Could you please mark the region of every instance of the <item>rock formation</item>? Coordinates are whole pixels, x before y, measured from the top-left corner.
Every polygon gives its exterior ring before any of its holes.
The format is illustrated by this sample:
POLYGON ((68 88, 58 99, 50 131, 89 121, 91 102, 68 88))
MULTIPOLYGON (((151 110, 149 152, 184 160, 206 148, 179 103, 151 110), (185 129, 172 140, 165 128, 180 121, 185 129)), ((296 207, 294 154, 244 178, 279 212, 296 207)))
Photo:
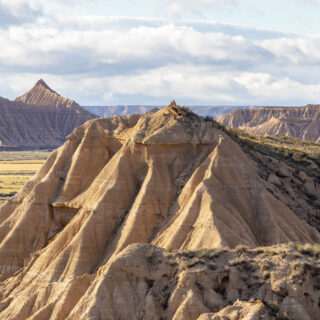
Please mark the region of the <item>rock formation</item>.
POLYGON ((274 157, 278 164, 264 169, 273 158, 256 151, 249 151, 216 124, 172 103, 166 108, 140 116, 120 117, 92 120, 75 130, 63 146, 55 151, 41 170, 15 197, 0 207, 0 319, 58 320, 93 319, 123 320, 130 319, 165 319, 184 320, 229 319, 234 320, 277 319, 281 316, 291 319, 316 319, 320 318, 319 253, 314 249, 320 240, 319 225, 315 224, 319 205, 319 192, 309 197, 297 189, 308 183, 318 189, 318 176, 311 171, 299 170, 290 162, 274 157), (288 242, 311 243, 310 247, 289 245, 288 242), (315 218, 310 220, 301 208, 307 208, 315 218), (288 183, 293 188, 292 195, 283 190, 288 183), (259 247, 277 245, 270 248, 259 247))
POLYGON ((241 129, 253 135, 270 136, 286 136, 303 140, 316 142, 320 142, 320 105, 308 105, 302 108, 297 107, 269 108, 247 109, 236 110, 236 111, 218 117, 217 120, 222 124, 228 127, 241 129))
POLYGON ((32 148, 36 149, 43 148, 54 148, 61 145, 69 134, 76 128, 85 122, 95 117, 91 114, 83 109, 76 103, 59 95, 47 86, 41 79, 31 91, 13 102, 6 99, 0 99, 0 135, 1 147, 10 148, 32 148))
POLYGON ((67 108, 74 107, 79 107, 79 105, 74 101, 64 97, 59 94, 48 86, 44 80, 40 79, 30 91, 19 97, 17 97, 15 101, 20 102, 31 105, 44 106, 55 107, 62 106, 67 108))

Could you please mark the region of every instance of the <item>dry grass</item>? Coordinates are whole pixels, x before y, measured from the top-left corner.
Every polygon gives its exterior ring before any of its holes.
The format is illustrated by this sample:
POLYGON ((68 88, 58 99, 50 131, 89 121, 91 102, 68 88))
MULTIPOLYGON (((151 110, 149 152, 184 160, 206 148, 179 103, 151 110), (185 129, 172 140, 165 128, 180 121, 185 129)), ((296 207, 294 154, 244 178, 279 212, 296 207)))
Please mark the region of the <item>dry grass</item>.
POLYGON ((48 152, 0 152, 0 204, 10 197, 17 193, 21 188, 41 167, 47 158, 49 154, 48 152))
POLYGON ((38 170, 39 168, 43 163, 43 161, 36 161, 38 162, 28 161, 24 160, 23 162, 17 161, 6 161, 4 162, 0 160, 0 175, 11 175, 16 173, 25 175, 28 174, 32 174, 38 170))
POLYGON ((312 177, 316 177, 320 175, 320 144, 298 140, 286 137, 270 137, 252 136, 240 130, 229 129, 221 128, 224 130, 237 142, 243 147, 243 149, 252 155, 259 154, 283 161, 289 165, 297 169, 305 172, 312 177))
POLYGON ((306 157, 315 161, 320 165, 320 144, 309 141, 302 141, 302 140, 284 136, 273 137, 269 136, 255 136, 251 135, 244 131, 240 129, 229 129, 224 126, 213 120, 213 123, 215 127, 225 132, 232 138, 237 142, 244 146, 247 146, 251 149, 273 156, 286 157, 286 158, 293 157, 295 158, 295 161, 300 161, 305 159, 306 157))
POLYGON ((287 137, 253 136, 241 130, 235 129, 231 129, 233 130, 229 130, 230 134, 238 137, 241 141, 246 142, 250 144, 257 144, 277 150, 278 152, 282 152, 283 154, 294 153, 302 155, 307 155, 315 159, 320 159, 320 144, 291 138, 287 137))
POLYGON ((294 244, 294 248, 299 252, 305 255, 314 256, 320 256, 320 244, 302 244, 296 243, 298 244, 294 244))
POLYGON ((31 161, 36 161, 40 160, 42 161, 46 160, 50 152, 46 151, 16 151, 14 152, 0 152, 0 161, 22 161, 26 160, 31 161))

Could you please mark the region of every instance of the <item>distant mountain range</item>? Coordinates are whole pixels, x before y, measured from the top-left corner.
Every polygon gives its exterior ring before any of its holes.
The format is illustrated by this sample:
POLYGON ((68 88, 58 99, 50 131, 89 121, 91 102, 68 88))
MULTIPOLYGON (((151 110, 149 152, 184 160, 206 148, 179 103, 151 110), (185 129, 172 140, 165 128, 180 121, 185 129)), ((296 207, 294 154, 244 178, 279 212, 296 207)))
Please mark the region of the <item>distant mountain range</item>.
MULTIPOLYGON (((49 87, 44 80, 39 80, 32 89, 13 101, 0 97, 0 149, 31 149, 54 148, 60 146, 71 132, 88 120, 100 117, 105 118, 115 116, 129 116, 135 114, 143 114, 160 108, 160 106, 140 105, 94 106, 81 107, 78 103, 71 99, 64 97, 49 87)), ((200 116, 215 118, 222 124, 228 127, 242 129, 253 135, 272 136, 287 136, 304 140, 320 142, 320 105, 308 105, 304 107, 263 107, 233 106, 187 106, 191 110, 200 116)))
POLYGON ((320 143, 320 105, 308 105, 304 107, 271 107, 247 109, 239 109, 227 114, 222 115, 217 117, 217 120, 222 124, 228 127, 244 130, 250 134, 260 136, 285 136, 308 141, 320 143))
POLYGON ((54 148, 61 145, 72 131, 88 120, 95 118, 96 116, 82 108, 74 101, 63 97, 49 87, 43 80, 39 80, 32 89, 22 96, 13 101, 2 98, 0 100, 0 149, 29 149, 54 148))
MULTIPOLYGON (((116 115, 123 115, 142 114, 146 112, 152 111, 152 110, 161 108, 163 106, 133 105, 119 105, 115 106, 85 106, 84 108, 90 112, 97 115, 101 117, 110 117, 116 115)), ((201 116, 205 116, 214 117, 239 109, 248 108, 248 106, 188 106, 189 109, 201 116)))
MULTIPOLYGON (((117 106, 93 106, 81 107, 78 103, 71 99, 62 96, 50 87, 44 80, 40 79, 31 90, 18 97, 13 101, 0 97, 0 150, 7 149, 32 149, 55 148, 61 145, 72 131, 88 120, 99 117, 110 117, 118 115, 123 115, 142 114, 153 110, 159 108, 159 106, 145 106, 141 105, 117 106)), ((204 116, 214 117, 244 107, 221 106, 192 106, 191 109, 198 114, 204 116)))

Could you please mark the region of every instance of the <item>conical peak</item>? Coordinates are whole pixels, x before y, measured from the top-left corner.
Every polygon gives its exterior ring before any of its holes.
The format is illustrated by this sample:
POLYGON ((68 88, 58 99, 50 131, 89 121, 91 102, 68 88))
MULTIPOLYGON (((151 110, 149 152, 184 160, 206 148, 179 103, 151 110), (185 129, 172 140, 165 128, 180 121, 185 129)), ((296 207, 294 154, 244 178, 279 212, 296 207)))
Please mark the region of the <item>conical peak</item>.
POLYGON ((37 81, 34 87, 34 89, 37 88, 41 88, 51 91, 53 93, 57 93, 52 89, 50 88, 46 82, 42 79, 41 79, 37 81))
POLYGON ((200 119, 200 117, 194 113, 189 109, 185 107, 180 106, 176 104, 175 100, 173 100, 169 105, 161 110, 159 111, 162 112, 164 114, 169 113, 173 115, 178 119, 185 118, 196 118, 200 119))
POLYGON ((171 101, 171 103, 169 104, 169 108, 170 106, 173 107, 177 107, 176 101, 175 100, 171 101))
POLYGON ((21 96, 16 98, 16 101, 25 103, 26 104, 42 106, 60 106, 69 107, 77 105, 74 101, 69 99, 62 96, 57 92, 50 88, 44 80, 40 78, 36 83, 33 88, 21 96))
POLYGON ((217 135, 216 130, 213 125, 191 111, 187 108, 178 106, 174 101, 167 106, 153 113, 148 113, 141 117, 135 129, 135 135, 133 139, 136 142, 146 144, 184 144, 188 143, 197 144, 210 144, 215 143, 217 135))
POLYGON ((36 86, 43 85, 43 86, 47 86, 46 82, 42 79, 40 79, 36 82, 36 86))

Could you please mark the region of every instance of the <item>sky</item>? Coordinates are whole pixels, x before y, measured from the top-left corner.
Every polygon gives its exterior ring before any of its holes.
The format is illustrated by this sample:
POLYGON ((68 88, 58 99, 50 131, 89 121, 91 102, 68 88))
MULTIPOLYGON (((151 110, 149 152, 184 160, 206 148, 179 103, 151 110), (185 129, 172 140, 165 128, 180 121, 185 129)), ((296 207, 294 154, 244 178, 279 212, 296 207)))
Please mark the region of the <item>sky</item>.
POLYGON ((320 102, 320 0, 131 0, 57 0, 53 1, 35 0, 0 0, 0 96, 12 99, 29 89, 41 77, 53 88, 65 96, 72 98, 83 105, 108 105, 131 104, 163 105, 174 99, 180 104, 189 105, 301 105, 320 102))

